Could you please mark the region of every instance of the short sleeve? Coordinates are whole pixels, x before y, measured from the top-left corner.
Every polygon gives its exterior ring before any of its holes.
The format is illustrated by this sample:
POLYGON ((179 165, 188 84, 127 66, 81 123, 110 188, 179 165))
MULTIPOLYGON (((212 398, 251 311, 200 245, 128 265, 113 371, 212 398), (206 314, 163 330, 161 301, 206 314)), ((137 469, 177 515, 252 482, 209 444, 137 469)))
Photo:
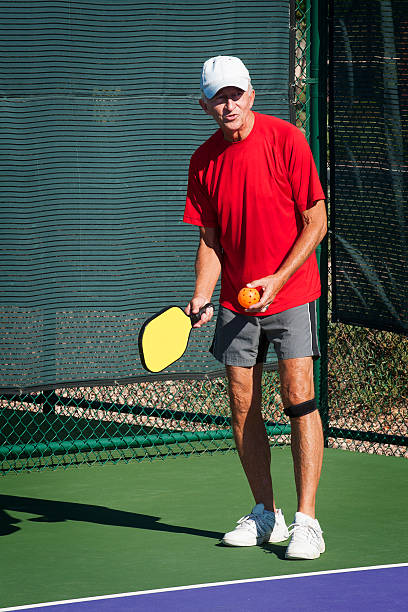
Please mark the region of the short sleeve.
POLYGON ((292 189, 293 198, 300 212, 312 207, 314 203, 319 200, 325 199, 325 195, 322 188, 314 160, 308 143, 304 135, 299 129, 292 126, 292 129, 285 142, 284 149, 284 157, 289 179, 292 189))
POLYGON ((210 203, 209 197, 200 179, 198 170, 196 169, 193 156, 190 161, 188 181, 187 194, 183 220, 186 223, 204 227, 217 227, 217 219, 215 212, 210 203))

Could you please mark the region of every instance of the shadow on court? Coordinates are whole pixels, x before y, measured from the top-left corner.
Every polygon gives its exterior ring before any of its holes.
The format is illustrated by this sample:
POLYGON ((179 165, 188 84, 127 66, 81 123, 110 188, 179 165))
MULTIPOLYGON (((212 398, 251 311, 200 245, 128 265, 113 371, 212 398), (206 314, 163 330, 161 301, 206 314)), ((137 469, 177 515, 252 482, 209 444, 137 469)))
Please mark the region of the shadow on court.
POLYGON ((265 553, 272 554, 274 554, 277 558, 281 560, 285 560, 285 554, 288 541, 287 542, 280 545, 278 544, 271 544, 273 543, 264 544, 262 547, 265 553))
POLYGON ((5 510, 23 512, 40 516, 28 519, 30 522, 53 523, 68 521, 78 521, 104 525, 135 528, 136 529, 151 530, 193 535, 206 538, 221 539, 223 533, 175 525, 160 523, 160 517, 112 509, 107 507, 67 502, 62 502, 24 497, 5 495, 0 495, 0 536, 11 535, 21 529, 17 525, 21 520, 10 517, 5 510))

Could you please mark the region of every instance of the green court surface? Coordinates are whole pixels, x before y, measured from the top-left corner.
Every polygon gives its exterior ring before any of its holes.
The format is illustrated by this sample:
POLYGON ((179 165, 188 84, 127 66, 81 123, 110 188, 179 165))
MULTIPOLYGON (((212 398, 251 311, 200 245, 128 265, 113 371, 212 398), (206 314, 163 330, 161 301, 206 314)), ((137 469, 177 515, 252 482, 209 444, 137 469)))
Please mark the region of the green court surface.
MULTIPOLYGON (((236 454, 231 452, 147 462, 75 468, 9 475, 1 479, 0 510, 1 562, 0 607, 184 585, 355 567, 408 562, 408 477, 408 463, 403 459, 328 449, 326 453, 318 501, 318 517, 325 533, 327 552, 315 561, 285 561, 284 556, 285 544, 239 549, 220 546, 218 542, 223 532, 232 528, 236 520, 249 511, 252 500, 236 454)), ((287 521, 291 522, 295 508, 295 496, 290 449, 276 447, 272 452, 274 483, 278 506, 283 508, 287 521)))

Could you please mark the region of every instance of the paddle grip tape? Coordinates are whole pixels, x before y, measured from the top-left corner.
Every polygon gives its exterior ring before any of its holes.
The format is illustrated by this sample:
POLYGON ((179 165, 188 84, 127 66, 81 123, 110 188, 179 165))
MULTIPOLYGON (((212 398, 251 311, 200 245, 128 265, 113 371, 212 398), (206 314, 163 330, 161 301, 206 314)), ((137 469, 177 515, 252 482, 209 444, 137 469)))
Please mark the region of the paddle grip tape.
POLYGON ((299 404, 290 406, 284 409, 284 413, 291 418, 294 418, 306 415, 317 410, 317 406, 315 398, 299 404))
POLYGON ((197 323, 201 318, 202 314, 206 313, 207 308, 213 308, 214 311, 215 309, 214 304, 210 302, 201 307, 198 313, 194 313, 190 314, 191 324, 193 325, 197 323))

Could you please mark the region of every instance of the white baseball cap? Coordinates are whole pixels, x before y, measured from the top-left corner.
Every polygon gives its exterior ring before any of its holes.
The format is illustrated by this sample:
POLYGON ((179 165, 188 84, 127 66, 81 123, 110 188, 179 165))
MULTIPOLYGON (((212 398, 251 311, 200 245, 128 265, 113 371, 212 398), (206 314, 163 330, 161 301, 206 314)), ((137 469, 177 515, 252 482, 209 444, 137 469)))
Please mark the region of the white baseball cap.
POLYGON ((201 89, 207 99, 211 99, 221 88, 229 86, 234 86, 246 91, 250 84, 250 76, 248 70, 240 59, 232 56, 217 56, 209 59, 203 64, 201 79, 201 89))

